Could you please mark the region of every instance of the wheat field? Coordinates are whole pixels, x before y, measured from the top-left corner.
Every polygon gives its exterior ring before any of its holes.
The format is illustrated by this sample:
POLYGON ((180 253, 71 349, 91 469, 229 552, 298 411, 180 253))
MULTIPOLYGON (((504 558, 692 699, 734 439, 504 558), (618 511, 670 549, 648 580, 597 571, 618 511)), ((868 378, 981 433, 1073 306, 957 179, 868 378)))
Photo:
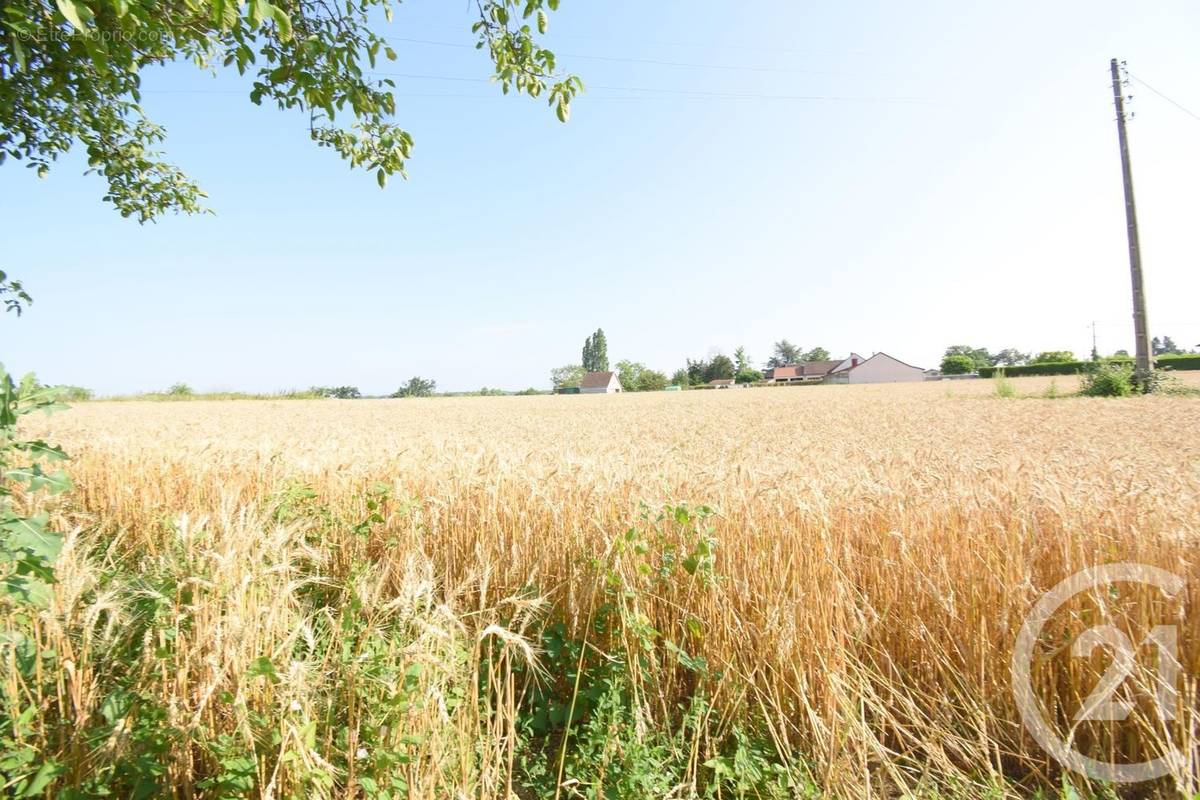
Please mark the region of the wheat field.
MULTIPOLYGON (((1178 745, 1184 755, 1150 790, 1169 797, 1199 792, 1195 674, 1199 674, 1200 400, 1186 397, 1043 398, 1051 379, 1014 379, 1020 398, 995 398, 991 381, 617 395, 339 401, 89 402, 27 426, 68 449, 75 491, 47 503, 67 536, 53 605, 38 618, 40 644, 61 654, 55 674, 35 687, 10 668, 5 697, 32 697, 41 711, 23 739, 62 767, 53 785, 87 795, 96 779, 137 797, 137 785, 176 797, 532 797, 542 793, 566 797, 704 796, 971 797, 1022 796, 1063 787, 1064 773, 1022 728, 1010 687, 1010 658, 1021 622, 1041 593, 1081 568, 1124 560, 1158 566, 1183 576, 1187 589, 1175 605, 1137 587, 1075 603, 1052 630, 1065 638, 1106 613, 1134 631, 1166 609, 1181 622, 1181 711, 1170 725, 1081 726, 1076 740, 1093 755, 1134 762, 1178 745), (588 681, 620 673, 615 710, 583 693, 588 681), (537 702, 557 725, 529 727, 537 702), (603 719, 600 753, 583 755, 603 719)), ((1034 692, 1051 718, 1068 721, 1106 665, 1046 646, 1034 669, 1034 692)), ((1080 791, 1099 791, 1085 777, 1068 775, 1080 791)))

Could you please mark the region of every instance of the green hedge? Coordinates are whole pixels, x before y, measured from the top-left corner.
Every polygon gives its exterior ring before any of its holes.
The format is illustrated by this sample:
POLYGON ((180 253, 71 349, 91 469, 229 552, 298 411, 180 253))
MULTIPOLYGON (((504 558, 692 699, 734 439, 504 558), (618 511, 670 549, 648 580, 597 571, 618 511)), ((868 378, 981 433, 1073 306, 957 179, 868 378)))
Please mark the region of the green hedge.
MULTIPOLYGON (((1012 377, 1036 375, 1069 375, 1090 370, 1095 362, 1087 361, 1074 361, 1068 362, 1042 363, 1008 367, 981 367, 977 373, 984 378, 993 377, 997 372, 1002 370, 1006 376, 1012 377)), ((1157 367, 1178 371, 1185 370, 1200 370, 1200 355, 1164 355, 1156 358, 1157 367)), ((1108 363, 1120 363, 1131 364, 1133 359, 1125 358, 1111 358, 1103 360, 1108 363)))
POLYGON ((1200 355, 1196 354, 1189 355, 1166 355, 1157 357, 1156 361, 1159 368, 1169 368, 1176 371, 1191 370, 1200 370, 1200 355))

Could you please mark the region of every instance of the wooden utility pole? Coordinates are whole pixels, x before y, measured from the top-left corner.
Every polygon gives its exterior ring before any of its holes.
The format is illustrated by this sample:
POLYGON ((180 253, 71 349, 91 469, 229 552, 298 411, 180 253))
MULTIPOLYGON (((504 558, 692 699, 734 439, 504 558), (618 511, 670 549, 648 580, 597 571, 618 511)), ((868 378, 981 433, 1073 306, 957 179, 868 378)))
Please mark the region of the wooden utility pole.
POLYGON ((1121 66, 1114 57, 1110 63, 1123 175, 1128 244, 1132 286, 1135 336, 1135 376, 1140 384, 1151 375, 1153 367, 1153 357, 1150 344, 1135 205, 1124 109, 1124 100, 1120 70, 1121 66))

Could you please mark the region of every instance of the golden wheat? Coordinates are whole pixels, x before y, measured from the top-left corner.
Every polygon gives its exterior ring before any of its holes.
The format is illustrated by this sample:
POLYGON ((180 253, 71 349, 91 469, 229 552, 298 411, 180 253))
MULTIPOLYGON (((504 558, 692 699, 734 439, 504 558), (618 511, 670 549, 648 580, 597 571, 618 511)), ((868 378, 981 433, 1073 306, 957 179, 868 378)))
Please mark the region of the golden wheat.
MULTIPOLYGON (((242 677, 258 655, 286 653, 317 621, 297 613, 298 562, 320 563, 320 573, 346 581, 354 553, 367 556, 362 614, 411 618, 414 657, 427 661, 422 691, 440 698, 445 676, 479 667, 454 662, 453 652, 498 638, 514 660, 535 660, 522 604, 544 603, 579 635, 596 609, 598 574, 587 566, 648 509, 682 502, 713 507, 719 581, 646 596, 642 610, 660 631, 683 631, 693 619, 703 627, 690 643, 720 672, 711 689, 718 715, 759 719, 783 751, 803 760, 815 783, 835 795, 883 796, 961 781, 964 793, 1002 776, 1044 785, 1056 781, 1056 766, 1022 729, 1010 690, 1009 661, 1021 621, 1041 592, 1083 567, 1127 560, 1164 567, 1188 581, 1180 640, 1186 675, 1200 675, 1200 616, 1191 605, 1200 584, 1200 399, 998 399, 987 381, 899 385, 620 395, 357 401, 87 403, 32 426, 70 451, 77 489, 56 513, 76 530, 64 556, 62 586, 44 635, 67 642, 75 665, 63 679, 64 706, 85 718, 98 712, 87 670, 103 669, 103 638, 129 611, 92 584, 106 558, 195 559, 192 591, 180 602, 191 616, 181 656, 152 680, 176 727, 244 732, 245 721, 213 709, 218 692, 246 693, 259 708, 290 707, 303 720, 320 681, 312 664, 294 663, 276 686, 252 688, 242 677), (287 487, 309 486, 320 503, 349 520, 367 517, 368 489, 379 482, 391 488, 369 541, 313 541, 294 523, 267 515, 287 487)), ((512 771, 512 719, 430 703, 411 723, 431 735, 408 770, 412 796, 506 795, 512 771)), ((1073 709, 1090 690, 1099 672, 1051 654, 1036 672, 1038 697, 1073 709)), ((1164 738, 1147 733, 1108 738, 1096 731, 1088 745, 1130 760, 1154 755, 1164 738)), ((1185 713, 1167 736, 1177 741, 1196 725, 1195 678, 1186 678, 1185 713)), ((260 776, 260 796, 286 796, 300 785, 276 769, 260 776)), ((179 747, 171 776, 181 786, 201 772, 195 751, 179 747)), ((1169 791, 1197 792, 1195 760, 1175 766, 1169 791)), ((496 675, 487 707, 511 711, 514 701, 496 675)), ((1042 392, 1050 379, 1016 379, 1020 392, 1042 392)), ((669 686, 647 723, 669 713, 669 686)), ((282 735, 303 738, 301 725, 282 735)))

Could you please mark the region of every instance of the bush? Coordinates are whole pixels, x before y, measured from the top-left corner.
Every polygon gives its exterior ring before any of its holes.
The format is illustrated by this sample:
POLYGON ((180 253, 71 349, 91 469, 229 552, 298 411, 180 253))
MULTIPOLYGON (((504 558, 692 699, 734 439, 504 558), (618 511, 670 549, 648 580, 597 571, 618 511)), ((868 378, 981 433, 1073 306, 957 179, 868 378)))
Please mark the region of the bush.
POLYGON ((743 384, 751 384, 763 380, 763 374, 759 371, 751 368, 747 368, 737 372, 735 377, 736 383, 743 384))
POLYGON ((1032 360, 1031 364, 1057 363, 1072 362, 1077 360, 1073 352, 1062 350, 1060 351, 1045 351, 1037 354, 1032 360))
POLYGON ((436 390, 436 381, 429 379, 425 379, 418 376, 414 376, 405 384, 388 397, 395 398, 424 397, 432 396, 436 390))
POLYGON ((89 400, 93 399, 94 395, 93 391, 84 387, 67 385, 56 386, 59 399, 68 402, 76 402, 89 400))
POLYGON ((1200 370, 1200 355, 1194 354, 1186 354, 1182 355, 1164 355, 1156 358, 1157 367, 1174 370, 1200 370))
MULTIPOLYGON (((979 369, 980 377, 993 377, 999 370, 1009 377, 1040 375, 1071 375, 1096 369, 1096 362, 1068 361, 1066 362, 1055 362, 1033 363, 1025 365, 1009 367, 989 367, 979 369)), ((1115 360, 1110 362, 1118 365, 1132 363, 1124 360, 1115 360)))
POLYGON ((668 379, 666 375, 657 371, 648 369, 639 374, 636 391, 660 391, 664 390, 668 384, 668 379))
POLYGON ((170 386, 165 392, 166 395, 175 396, 190 396, 194 394, 194 390, 187 384, 183 382, 179 382, 170 386))
MULTIPOLYGON (((1036 375, 1068 375, 1091 371, 1097 368, 1096 362, 1088 361, 1065 361, 1057 362, 1036 363, 1010 367, 986 367, 978 369, 981 377, 993 377, 999 369, 1009 377, 1036 375)), ((1166 355, 1155 358, 1158 367, 1177 371, 1186 370, 1200 370, 1200 355, 1166 355)), ((1131 366, 1133 362, 1130 358, 1113 356, 1100 363, 1107 364, 1131 366)))
POLYGON ((1108 363, 1100 365, 1093 370, 1084 374, 1080 393, 1085 396, 1100 397, 1119 397, 1128 396, 1133 393, 1134 388, 1132 367, 1125 364, 1108 363))
POLYGON ((348 399, 357 399, 362 396, 358 388, 353 386, 339 386, 337 387, 313 387, 309 390, 313 395, 325 398, 348 399))
POLYGON ((961 354, 953 354, 945 357, 941 364, 941 370, 944 375, 956 375, 969 374, 975 370, 975 362, 971 357, 961 354))

